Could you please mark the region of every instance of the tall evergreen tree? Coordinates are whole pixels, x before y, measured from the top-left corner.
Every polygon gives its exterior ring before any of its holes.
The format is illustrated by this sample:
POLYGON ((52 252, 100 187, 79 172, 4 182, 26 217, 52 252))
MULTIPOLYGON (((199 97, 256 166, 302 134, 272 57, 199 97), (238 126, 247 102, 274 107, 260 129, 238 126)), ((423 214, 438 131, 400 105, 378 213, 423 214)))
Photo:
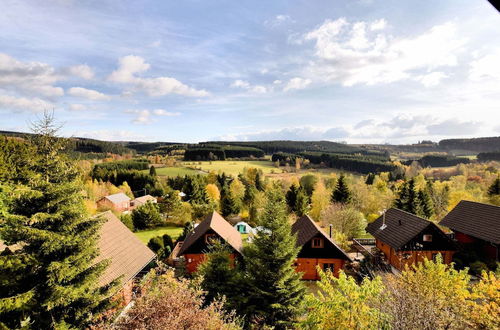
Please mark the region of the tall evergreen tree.
POLYGON ((498 177, 497 177, 489 188, 488 190, 488 194, 489 196, 500 195, 500 176, 498 177))
POLYGON ((262 191, 264 190, 264 184, 261 177, 260 171, 259 170, 256 174, 255 179, 255 186, 257 190, 262 191))
POLYGON ((296 184, 292 184, 286 194, 285 199, 286 197, 286 202, 291 211, 295 211, 296 208, 297 196, 299 189, 296 184))
POLYGON ((250 322, 256 322, 267 325, 273 326, 277 329, 283 329, 289 327, 302 312, 302 303, 305 293, 305 289, 300 279, 300 274, 296 272, 293 266, 300 248, 296 246, 296 238, 291 231, 291 226, 288 221, 285 201, 279 188, 275 187, 267 192, 267 202, 259 224, 265 228, 254 239, 253 243, 245 248, 244 257, 246 268, 246 277, 248 285, 247 300, 243 314, 247 316, 250 322))
MULTIPOLYGON (((97 240, 103 219, 89 217, 85 212, 78 172, 73 163, 62 153, 64 140, 56 137, 57 127, 53 126, 53 116, 46 114, 40 122, 34 125, 34 135, 31 142, 34 149, 33 157, 32 174, 29 178, 21 178, 16 182, 25 182, 16 188, 16 197, 10 200, 8 214, 3 220, 0 229, 0 235, 8 245, 15 244, 20 248, 9 255, 10 261, 7 265, 20 267, 16 278, 10 278, 12 286, 2 284, 0 300, 0 318, 10 327, 19 328, 23 321, 29 321, 31 328, 48 329, 67 327, 81 328, 91 321, 96 311, 105 304, 112 286, 100 287, 98 281, 108 261, 93 263, 98 254, 97 240), (26 281, 27 277, 34 280, 26 281)), ((6 265, 3 256, 0 264, 6 265)))
POLYGON ((151 165, 149 169, 149 175, 151 176, 155 176, 157 175, 155 167, 152 165, 151 165))
POLYGON ((295 206, 295 210, 294 210, 297 216, 302 216, 308 213, 309 209, 309 197, 305 191, 304 189, 300 188, 297 193, 296 198, 295 206))
POLYGON ((429 193, 427 189, 419 190, 418 197, 421 207, 421 215, 427 219, 431 218, 434 213, 434 208, 432 200, 429 193))
POLYGON ((409 180, 410 181, 404 182, 394 203, 395 207, 404 211, 414 214, 418 216, 425 216, 424 209, 423 205, 422 198, 425 199, 428 204, 426 207, 427 209, 425 212, 429 212, 432 216, 433 209, 432 208, 432 202, 430 199, 428 194, 422 193, 416 190, 414 178, 409 180))
POLYGON ((194 226, 193 222, 189 221, 185 223, 183 227, 183 231, 179 237, 177 238, 176 242, 183 241, 188 235, 190 233, 194 230, 194 226))
POLYGON ((341 174, 337 182, 335 189, 333 190, 332 197, 332 202, 343 203, 341 204, 346 204, 350 202, 352 198, 352 194, 348 187, 344 174, 341 174))
POLYGON ((220 204, 221 214, 225 217, 231 215, 237 215, 240 211, 240 204, 232 194, 230 189, 228 185, 226 184, 223 188, 221 192, 221 197, 220 204))

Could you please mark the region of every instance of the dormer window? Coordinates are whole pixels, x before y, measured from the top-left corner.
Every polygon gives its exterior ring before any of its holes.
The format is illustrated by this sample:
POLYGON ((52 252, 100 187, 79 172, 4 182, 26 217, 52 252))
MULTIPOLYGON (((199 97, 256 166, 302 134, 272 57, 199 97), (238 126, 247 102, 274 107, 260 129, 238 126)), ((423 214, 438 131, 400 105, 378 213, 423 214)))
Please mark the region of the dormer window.
POLYGON ((211 244, 215 242, 217 239, 217 235, 213 233, 209 234, 205 234, 205 241, 207 244, 211 244))
POLYGON ((312 248, 323 248, 324 245, 323 240, 322 238, 313 238, 312 241, 312 248))
POLYGON ((428 234, 424 235, 423 236, 423 241, 426 242, 432 242, 432 235, 428 234))

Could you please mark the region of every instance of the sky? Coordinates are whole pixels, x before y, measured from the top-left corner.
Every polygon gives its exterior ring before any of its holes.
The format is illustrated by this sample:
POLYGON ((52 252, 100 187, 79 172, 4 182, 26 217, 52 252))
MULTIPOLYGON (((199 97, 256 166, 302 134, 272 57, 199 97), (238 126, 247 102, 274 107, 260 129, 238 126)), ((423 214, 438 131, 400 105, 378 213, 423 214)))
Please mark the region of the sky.
POLYGON ((485 0, 441 0, 437 1, 385 0, 208 1, 196 0, 173 1, 155 0, 120 1, 116 0, 1 0, 0 5, 0 130, 29 131, 31 125, 45 110, 54 111, 56 120, 63 125, 60 134, 108 140, 194 142, 217 140, 326 140, 353 143, 404 143, 462 137, 500 136, 500 14, 485 0))

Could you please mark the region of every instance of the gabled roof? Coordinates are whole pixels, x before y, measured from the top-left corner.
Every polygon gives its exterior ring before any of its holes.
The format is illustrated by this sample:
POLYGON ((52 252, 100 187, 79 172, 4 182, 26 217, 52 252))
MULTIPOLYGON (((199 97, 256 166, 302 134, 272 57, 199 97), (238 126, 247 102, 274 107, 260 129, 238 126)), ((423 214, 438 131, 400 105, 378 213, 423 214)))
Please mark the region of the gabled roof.
POLYGON ((189 233, 185 239, 181 249, 178 254, 179 256, 185 253, 185 251, 207 232, 211 229, 214 231, 223 239, 233 248, 237 251, 241 253, 242 247, 242 242, 240 233, 224 219, 221 215, 214 211, 213 213, 208 215, 193 231, 189 233))
POLYGON ((134 235, 111 211, 108 211, 97 215, 107 220, 101 228, 100 237, 98 245, 100 252, 99 256, 96 258, 96 262, 110 258, 111 263, 106 269, 99 281, 101 285, 106 285, 123 275, 122 284, 124 284, 136 275, 155 258, 155 254, 134 235))
POLYGON ((440 224, 453 230, 459 232, 496 244, 500 244, 500 207, 476 202, 461 200, 459 204, 444 217, 440 224))
POLYGON ((118 204, 123 202, 127 202, 131 200, 126 194, 122 193, 116 193, 118 194, 114 194, 103 197, 103 198, 107 199, 113 203, 114 204, 118 204))
POLYGON ((156 198, 150 195, 146 195, 136 198, 133 201, 135 205, 138 202, 142 204, 144 204, 148 202, 149 201, 156 201, 156 198))
POLYGON ((297 246, 302 246, 308 242, 314 237, 318 234, 322 235, 322 236, 336 247, 346 258, 346 259, 351 261, 351 258, 338 246, 335 243, 329 236, 325 234, 321 228, 316 224, 314 220, 307 215, 302 215, 292 226, 292 233, 297 234, 297 246))
POLYGON ((435 225, 429 221, 407 212, 395 208, 391 208, 385 212, 385 224, 383 227, 383 216, 381 216, 367 226, 366 230, 377 239, 381 241, 395 249, 399 249, 411 240, 429 226, 435 225))

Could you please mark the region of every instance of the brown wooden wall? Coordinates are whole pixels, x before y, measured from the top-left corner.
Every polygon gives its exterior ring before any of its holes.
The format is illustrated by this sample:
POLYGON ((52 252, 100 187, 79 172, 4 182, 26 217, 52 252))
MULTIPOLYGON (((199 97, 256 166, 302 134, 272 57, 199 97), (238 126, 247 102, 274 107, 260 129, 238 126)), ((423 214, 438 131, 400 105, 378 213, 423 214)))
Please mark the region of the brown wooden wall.
POLYGON ((323 264, 328 263, 334 263, 334 276, 338 277, 340 268, 342 270, 346 261, 342 259, 326 258, 297 258, 295 263, 296 271, 303 273, 302 280, 319 280, 319 275, 316 268, 318 266, 323 270, 323 264))
MULTIPOLYGON (((200 264, 205 260, 206 254, 201 253, 199 254, 184 254, 184 255, 186 262, 186 269, 189 274, 196 272, 200 264)), ((230 254, 230 257, 233 263, 236 257, 236 254, 232 253, 234 254, 230 254)))
POLYGON ((425 259, 432 260, 433 254, 441 254, 443 259, 443 263, 448 264, 452 262, 453 255, 456 251, 445 250, 411 251, 396 251, 391 247, 384 243, 379 240, 376 240, 376 247, 380 249, 384 254, 389 262, 392 266, 399 270, 404 270, 406 264, 409 268, 410 266, 423 261, 425 259), (410 254, 408 258, 402 257, 406 254, 410 254))

